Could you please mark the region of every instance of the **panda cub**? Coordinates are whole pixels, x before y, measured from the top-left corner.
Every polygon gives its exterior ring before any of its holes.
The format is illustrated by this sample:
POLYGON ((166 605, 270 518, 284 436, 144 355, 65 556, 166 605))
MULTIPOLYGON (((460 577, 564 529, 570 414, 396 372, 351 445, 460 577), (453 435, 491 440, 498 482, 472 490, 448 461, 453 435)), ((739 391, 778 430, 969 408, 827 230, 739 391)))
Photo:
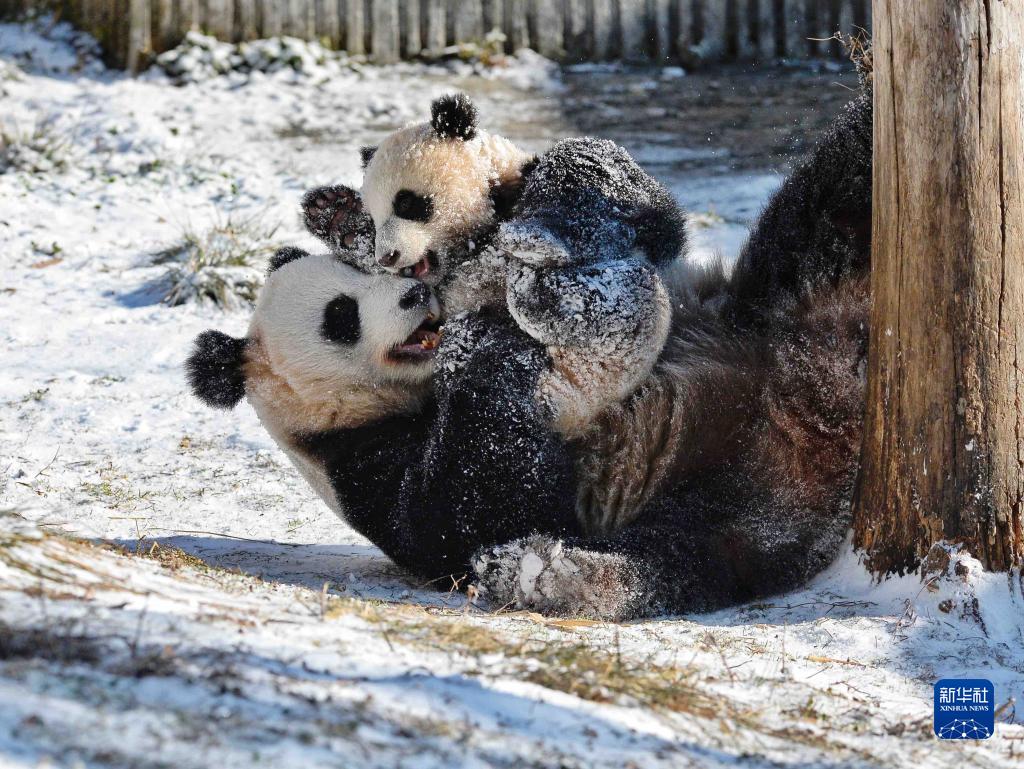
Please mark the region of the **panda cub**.
POLYGON ((476 109, 466 96, 459 94, 435 100, 430 121, 399 130, 363 153, 365 173, 361 197, 346 187, 319 188, 308 193, 303 203, 307 226, 341 257, 364 269, 417 277, 438 291, 446 317, 486 307, 506 310, 522 330, 546 347, 552 363, 538 384, 538 398, 559 431, 570 438, 582 434, 598 412, 628 396, 647 375, 665 344, 672 314, 666 280, 673 275, 685 243, 685 216, 670 194, 613 142, 593 139, 565 139, 538 157, 530 156, 507 140, 478 129, 476 109))
POLYGON ((428 392, 441 307, 429 287, 417 280, 366 274, 328 254, 311 255, 297 248, 284 248, 274 256, 246 336, 239 339, 211 329, 198 336, 186 365, 190 387, 210 407, 230 409, 246 396, 265 428, 327 504, 340 515, 341 510, 321 465, 310 461, 300 446, 305 436, 363 425, 394 413, 418 413, 428 392))

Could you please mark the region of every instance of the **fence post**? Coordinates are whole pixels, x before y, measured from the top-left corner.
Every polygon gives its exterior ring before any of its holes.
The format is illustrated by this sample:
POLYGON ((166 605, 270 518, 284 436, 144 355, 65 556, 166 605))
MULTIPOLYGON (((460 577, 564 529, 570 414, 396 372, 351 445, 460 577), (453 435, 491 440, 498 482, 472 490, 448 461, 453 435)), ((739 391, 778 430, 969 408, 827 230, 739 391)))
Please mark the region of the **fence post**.
POLYGON ((672 54, 671 17, 672 7, 672 0, 648 0, 646 17, 650 31, 649 38, 649 49, 655 64, 665 64, 670 58, 672 54))
POLYGON ((360 55, 365 53, 365 8, 363 0, 346 0, 346 51, 351 55, 360 55))
POLYGON ((453 6, 449 10, 455 10, 453 32, 455 43, 465 43, 482 40, 483 34, 483 10, 480 0, 458 0, 456 10, 453 6))
POLYGON ((503 30, 507 37, 506 46, 507 52, 514 53, 519 49, 530 46, 530 41, 528 23, 528 0, 505 0, 504 5, 503 30))
POLYGON ((612 5, 614 0, 588 0, 588 35, 591 42, 591 56, 593 60, 600 61, 612 58, 614 52, 613 39, 614 18, 612 5))
POLYGON ((152 50, 151 39, 151 20, 148 0, 130 0, 129 7, 129 23, 127 39, 127 47, 124 64, 125 68, 132 73, 136 73, 141 69, 152 50))
POLYGON ((689 62, 693 54, 694 36, 693 26, 694 20, 693 8, 694 10, 693 0, 673 0, 672 12, 675 20, 675 39, 671 42, 675 57, 685 65, 689 62))
POLYGON ((410 58, 418 56, 422 50, 421 29, 421 12, 419 0, 403 0, 400 4, 400 38, 403 56, 410 58))
POLYGON ((621 58, 625 61, 638 62, 647 59, 646 46, 646 5, 645 0, 619 0, 621 39, 621 58))
POLYGON ((399 60, 399 15, 398 0, 373 0, 371 21, 372 53, 373 60, 377 63, 393 63, 399 60))
POLYGON ((585 61, 590 53, 591 49, 587 19, 588 14, 585 0, 565 0, 564 15, 564 47, 567 60, 576 62, 585 61))
POLYGON ((564 19, 560 3, 550 2, 550 0, 533 0, 533 11, 536 16, 537 39, 532 41, 535 48, 541 54, 550 58, 560 58, 563 54, 563 37, 564 19))
POLYGON ((446 5, 445 0, 425 0, 425 8, 426 27, 425 40, 426 48, 435 54, 441 51, 446 45, 446 5))
POLYGON ((702 34, 698 49, 699 55, 702 60, 711 60, 722 57, 726 50, 726 0, 702 0, 702 34))

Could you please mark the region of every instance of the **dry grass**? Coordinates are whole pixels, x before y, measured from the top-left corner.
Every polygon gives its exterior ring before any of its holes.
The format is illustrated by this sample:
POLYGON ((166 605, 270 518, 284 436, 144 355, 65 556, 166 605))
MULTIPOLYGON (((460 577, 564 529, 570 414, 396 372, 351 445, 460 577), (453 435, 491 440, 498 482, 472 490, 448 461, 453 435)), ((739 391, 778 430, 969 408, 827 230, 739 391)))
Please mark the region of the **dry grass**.
POLYGON ((15 171, 36 174, 41 174, 63 170, 67 166, 72 145, 72 139, 59 131, 53 119, 41 119, 28 128, 15 125, 0 126, 0 174, 15 171))
POLYGON ((164 285, 162 301, 171 307, 192 302, 209 303, 227 309, 237 309, 249 306, 254 302, 263 282, 268 259, 280 244, 273 240, 279 224, 266 222, 263 213, 243 217, 233 215, 201 232, 186 227, 178 241, 154 254, 153 264, 169 266, 160 283, 164 285))

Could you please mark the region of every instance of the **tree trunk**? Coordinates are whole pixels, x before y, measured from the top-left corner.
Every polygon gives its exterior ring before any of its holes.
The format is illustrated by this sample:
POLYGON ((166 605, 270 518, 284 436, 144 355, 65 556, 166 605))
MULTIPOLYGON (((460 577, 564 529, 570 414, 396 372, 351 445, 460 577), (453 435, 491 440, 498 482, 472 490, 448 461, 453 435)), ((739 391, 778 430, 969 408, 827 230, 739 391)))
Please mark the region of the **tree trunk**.
POLYGON ((1024 3, 1004 0, 874 0, 874 146, 872 295, 867 404, 861 476, 854 506, 855 545, 867 552, 869 566, 877 573, 913 570, 934 541, 960 542, 990 570, 1006 570, 1022 563, 1024 538, 1024 190, 1024 3))

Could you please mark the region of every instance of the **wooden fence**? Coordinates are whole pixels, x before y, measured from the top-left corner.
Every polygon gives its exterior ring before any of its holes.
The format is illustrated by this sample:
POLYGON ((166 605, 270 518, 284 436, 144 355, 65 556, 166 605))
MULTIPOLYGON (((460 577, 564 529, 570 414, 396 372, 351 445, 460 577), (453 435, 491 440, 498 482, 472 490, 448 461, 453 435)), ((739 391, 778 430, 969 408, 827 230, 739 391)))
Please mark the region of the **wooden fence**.
POLYGON ((631 62, 696 64, 703 61, 841 57, 840 44, 826 39, 837 31, 849 32, 870 26, 870 0, 43 0, 0 0, 0 13, 49 6, 80 28, 95 34, 115 64, 136 70, 151 55, 175 46, 189 29, 198 29, 225 40, 238 41, 284 34, 323 41, 352 54, 365 54, 379 62, 390 62, 464 42, 481 41, 487 32, 498 28, 505 36, 506 51, 528 46, 551 58, 572 62, 622 59, 631 62))

